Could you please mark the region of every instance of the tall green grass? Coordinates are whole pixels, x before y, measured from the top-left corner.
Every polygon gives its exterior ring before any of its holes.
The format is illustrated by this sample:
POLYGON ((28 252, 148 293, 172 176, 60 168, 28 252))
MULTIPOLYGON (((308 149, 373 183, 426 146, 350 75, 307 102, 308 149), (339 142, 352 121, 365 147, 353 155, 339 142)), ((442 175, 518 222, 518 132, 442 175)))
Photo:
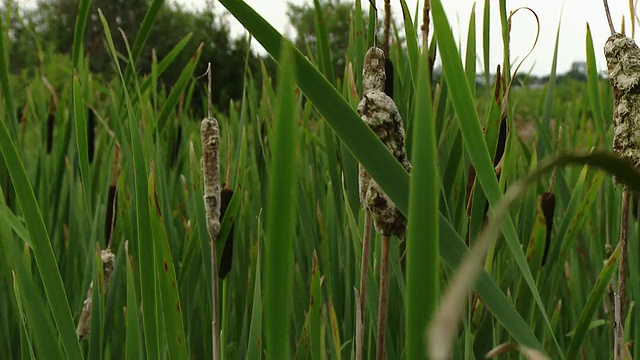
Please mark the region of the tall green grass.
MULTIPOLYGON (((453 358, 480 358, 503 343, 515 343, 555 358, 608 358, 611 351, 612 294, 607 286, 616 263, 620 194, 609 174, 636 181, 638 173, 606 154, 560 156, 553 165, 543 160, 556 154, 607 150, 612 140, 612 93, 609 85, 598 77, 591 31, 585 33, 589 74, 587 83, 555 84, 555 58, 562 47, 557 44, 550 81, 543 91, 514 86, 499 105, 491 88, 475 87, 475 56, 482 58, 485 72, 497 65, 488 63, 491 46, 502 46, 509 60, 508 3, 485 1, 481 47, 472 35, 465 50, 456 45, 441 1, 433 0, 432 19, 435 31, 426 50, 419 45, 418 24, 403 0, 404 20, 398 34, 404 38, 407 53, 394 42, 389 52, 395 68, 394 99, 404 120, 413 170, 410 177, 354 111, 362 93, 361 70, 366 47, 373 44, 375 13, 365 15, 358 0, 353 10, 345 79, 334 78, 327 28, 318 20, 317 62, 312 62, 241 0, 220 0, 222 4, 278 62, 279 74, 272 81, 262 67, 262 82, 245 66, 243 99, 215 112, 221 128, 220 169, 234 195, 221 226, 221 240, 233 231, 233 261, 230 273, 219 283, 222 358, 353 358, 356 306, 353 289, 359 282, 365 214, 358 201, 357 164, 361 162, 408 219, 408 239, 391 242, 389 306, 386 352, 388 359, 427 357, 427 329, 453 277, 482 231, 487 204, 489 224, 510 186, 545 165, 506 212, 499 240, 491 247, 469 297, 464 298, 466 314, 453 338, 453 358), (556 209, 546 265, 539 266, 540 242, 546 226, 537 215, 538 196, 549 189, 556 195, 556 209), (509 125, 500 177, 495 174, 494 161, 503 113, 509 125), (429 57, 436 53, 443 59, 443 78, 430 80, 429 57), (530 142, 517 131, 525 123, 534 127, 538 136, 530 142), (503 44, 489 43, 489 29, 501 29, 503 44), (502 16, 497 23, 488 17, 491 6, 499 6, 502 16)), ((101 17, 116 76, 111 80, 94 80, 81 47, 89 0, 82 0, 74 38, 74 76, 58 96, 52 152, 45 149, 49 97, 39 69, 27 89, 12 88, 9 75, 6 22, 2 24, 0 71, 0 150, 3 160, 0 235, 0 344, 0 358, 212 358, 211 265, 203 199, 199 126, 201 108, 187 105, 196 87, 205 87, 194 72, 201 51, 196 51, 171 90, 157 88, 158 78, 174 61, 191 39, 189 34, 163 59, 153 59, 153 73, 141 76, 134 70, 162 1, 153 1, 136 38, 111 37, 108 19, 101 17), (90 283, 103 280, 97 249, 104 249, 108 193, 116 145, 122 150, 113 236, 108 245, 117 257, 109 288, 94 287, 90 339, 78 341, 74 330, 90 283), (13 95, 24 90, 28 98, 26 123, 16 124, 13 95), (95 157, 89 162, 88 110, 96 112, 95 157), (126 55, 114 51, 118 42, 125 43, 126 55)), ((365 312, 365 358, 375 357, 379 264, 372 260, 368 270, 365 312)), ((631 301, 640 298, 638 223, 631 218, 629 294, 631 301)), ((627 340, 638 344, 640 325, 633 302, 627 315, 627 340)), ((371 259, 379 258, 380 238, 373 238, 371 259)), ((317 18, 321 20, 322 2, 315 1, 317 18)), ((640 347, 633 345, 631 355, 640 356, 640 347)), ((475 32, 475 18, 469 24, 468 34, 475 32)))

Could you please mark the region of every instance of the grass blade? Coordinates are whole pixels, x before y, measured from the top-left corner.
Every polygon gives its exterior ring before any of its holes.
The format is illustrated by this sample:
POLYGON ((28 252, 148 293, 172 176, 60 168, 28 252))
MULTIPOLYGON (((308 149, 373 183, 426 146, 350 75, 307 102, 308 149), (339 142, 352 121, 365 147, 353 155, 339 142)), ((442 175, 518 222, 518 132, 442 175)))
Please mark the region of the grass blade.
POLYGON ((588 299, 581 313, 567 353, 567 358, 572 359, 576 358, 582 343, 585 339, 586 333, 590 329, 590 325, 594 315, 601 304, 610 282, 616 271, 619 258, 620 246, 617 246, 612 254, 606 262, 599 275, 591 291, 588 299))
POLYGON ((186 359, 187 355, 180 300, 178 293, 177 282, 174 263, 172 257, 160 207, 160 201, 156 186, 156 175, 152 166, 149 178, 149 186, 148 193, 154 195, 149 197, 149 207, 153 238, 155 243, 156 257, 156 263, 160 269, 157 271, 160 296, 161 313, 166 334, 166 340, 168 351, 170 358, 179 359, 186 359))
POLYGON ((439 265, 438 216, 439 192, 437 154, 435 126, 432 116, 432 106, 430 101, 423 99, 431 99, 430 91, 428 50, 425 49, 420 59, 419 70, 416 80, 417 90, 414 101, 415 107, 412 161, 413 166, 410 184, 410 193, 407 238, 407 273, 406 316, 405 351, 407 359, 417 359, 426 358, 424 339, 424 333, 435 311, 439 296, 439 265))
MULTIPOLYGON (((450 89, 450 93, 464 142, 476 171, 477 177, 492 207, 496 207, 502 196, 493 165, 487 146, 483 138, 479 120, 468 83, 467 83, 458 52, 440 0, 434 0, 432 6, 434 25, 443 62, 443 70, 450 89)), ((507 215, 506 223, 503 230, 505 239, 524 278, 535 299, 538 306, 548 327, 551 327, 543 303, 530 270, 528 266, 514 225, 510 216, 507 215)), ((556 346, 561 354, 559 345, 556 340, 556 346)))
POLYGON ((4 122, 0 122, 0 149, 15 188, 17 197, 24 216, 38 268, 61 341, 65 350, 67 358, 77 360, 82 359, 82 353, 76 336, 66 293, 43 218, 28 177, 15 145, 4 122))
POLYGON ((128 248, 128 242, 125 243, 126 265, 126 289, 127 287, 126 301, 126 359, 139 359, 142 354, 140 347, 141 341, 139 322, 138 302, 136 295, 136 289, 133 271, 133 258, 130 256, 128 248))
POLYGON ((142 308, 146 353, 148 358, 159 358, 160 348, 159 335, 157 319, 156 265, 154 256, 147 256, 156 252, 152 236, 149 212, 146 163, 142 141, 142 137, 132 105, 130 97, 126 89, 126 85, 108 24, 101 12, 100 17, 103 25, 108 47, 120 78, 127 107, 130 141, 132 145, 132 153, 134 173, 137 228, 137 254, 140 267, 140 276, 142 308))
POLYGON ((289 359, 291 355, 289 304, 291 300, 291 286, 293 271, 293 250, 296 216, 295 210, 296 196, 296 140, 297 136, 296 111, 297 102, 294 96, 294 81, 292 67, 299 65, 293 59, 290 48, 285 44, 281 58, 278 98, 275 123, 272 158, 269 175, 269 192, 267 206, 266 250, 265 267, 266 276, 265 283, 265 328, 268 358, 289 359))

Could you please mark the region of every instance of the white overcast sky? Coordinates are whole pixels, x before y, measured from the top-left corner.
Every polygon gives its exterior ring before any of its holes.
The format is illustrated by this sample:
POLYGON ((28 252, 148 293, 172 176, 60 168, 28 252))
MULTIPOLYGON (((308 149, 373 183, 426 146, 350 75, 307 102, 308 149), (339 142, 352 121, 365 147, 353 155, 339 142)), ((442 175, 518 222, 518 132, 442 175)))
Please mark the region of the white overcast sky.
MULTIPOLYGON (((509 12, 521 7, 529 7, 537 13, 541 27, 539 41, 531 56, 522 65, 521 71, 528 72, 531 68, 534 75, 546 75, 550 71, 557 29, 560 22, 560 36, 558 66, 558 73, 566 72, 574 61, 585 61, 585 46, 586 24, 590 23, 599 70, 603 70, 606 66, 602 52, 603 45, 609 35, 609 31, 602 0, 506 0, 509 12)), ((468 23, 472 7, 476 3, 478 70, 482 69, 482 12, 485 1, 490 1, 492 11, 491 52, 490 68, 494 69, 502 60, 498 0, 444 0, 445 10, 456 37, 465 47, 468 23)), ((308 3, 313 5, 313 0, 246 0, 244 1, 282 33, 293 36, 294 32, 286 16, 288 2, 299 4, 308 3)), ((523 58, 529 50, 535 38, 536 22, 530 12, 521 11, 515 15, 512 28, 511 59, 513 63, 523 58)), ((609 0, 614 24, 619 32, 623 16, 625 18, 627 34, 631 32, 628 0, 609 0)), ((226 14, 234 35, 246 35, 244 28, 227 11, 219 2, 215 1, 214 12, 226 14)), ((176 3, 188 7, 201 9, 205 6, 206 0, 170 0, 176 3)), ((401 16, 399 1, 392 0, 392 11, 397 19, 401 16)), ((406 0, 413 17, 417 1, 422 4, 424 0, 406 0)), ((20 3, 33 4, 36 0, 16 0, 20 3)), ((369 1, 363 0, 363 5, 366 9, 369 1)), ((263 51, 257 43, 256 50, 263 51)), ((341 0, 347 2, 353 0, 341 0)))
MULTIPOLYGON (((508 12, 521 7, 529 7, 537 13, 541 27, 539 41, 531 56, 522 64, 521 71, 528 72, 531 68, 534 75, 545 75, 550 72, 557 29, 560 22, 560 34, 558 66, 558 73, 566 72, 574 61, 585 61, 586 57, 585 52, 586 24, 589 23, 593 37, 599 71, 607 68, 602 51, 603 45, 610 33, 601 0, 507 0, 508 12)), ((444 6, 455 36, 465 45, 469 18, 474 3, 476 3, 476 22, 478 58, 478 70, 482 69, 482 14, 485 1, 490 1, 492 22, 491 35, 491 70, 501 63, 502 56, 498 0, 443 0, 444 6)), ((536 21, 530 12, 520 11, 514 17, 512 29, 511 58, 512 63, 521 59, 527 54, 535 39, 536 21)), ((299 4, 307 3, 313 4, 313 0, 246 0, 244 1, 282 33, 293 35, 293 30, 287 19, 286 13, 288 2, 299 4)), ((630 36, 629 0, 608 0, 616 30, 620 31, 623 16, 625 17, 626 31, 630 36)), ((204 6, 206 0, 173 0, 177 3, 200 8, 204 6)), ((245 34, 243 27, 230 15, 228 19, 234 34, 245 34)), ((400 1, 393 0, 392 11, 397 19, 401 17, 400 1)), ((228 14, 226 9, 216 0, 215 7, 216 12, 228 14)), ((417 0, 405 0, 413 15, 417 0)), ((368 1, 362 0, 363 6, 367 9, 368 1)), ((425 0, 420 0, 421 6, 425 0)))

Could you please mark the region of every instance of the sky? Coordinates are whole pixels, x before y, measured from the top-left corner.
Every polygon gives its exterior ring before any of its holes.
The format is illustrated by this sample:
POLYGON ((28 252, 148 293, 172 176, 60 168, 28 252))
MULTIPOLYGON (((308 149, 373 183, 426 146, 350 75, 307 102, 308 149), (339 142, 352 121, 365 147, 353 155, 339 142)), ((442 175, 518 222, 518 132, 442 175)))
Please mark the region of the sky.
MULTIPOLYGON (((569 70, 574 61, 586 61, 586 27, 588 22, 592 33, 599 72, 605 70, 606 65, 602 51, 604 44, 610 33, 604 10, 603 2, 599 0, 507 0, 508 12, 523 7, 529 7, 537 14, 540 22, 540 32, 538 42, 532 53, 522 64, 521 71, 531 73, 538 76, 550 74, 555 43, 559 23, 560 29, 558 63, 558 72, 563 73, 569 70)), ((490 1, 491 9, 491 47, 490 68, 494 71, 497 65, 502 62, 502 43, 499 16, 498 0, 444 0, 443 3, 454 34, 462 46, 466 48, 466 37, 470 15, 475 2, 478 59, 477 64, 479 70, 484 68, 482 52, 482 24, 484 1, 490 1)), ((535 18, 531 12, 519 11, 514 15, 511 33, 511 64, 518 64, 531 49, 535 40, 537 26, 535 18)), ((246 0, 244 1, 282 33, 291 37, 296 35, 286 17, 287 3, 301 4, 306 3, 313 4, 313 0, 246 0)), ((630 34, 629 0, 609 0, 614 25, 619 32, 624 16, 628 35, 630 34)), ((217 0, 214 6, 217 13, 226 14, 234 35, 246 35, 245 30, 217 0)), ((207 0, 173 0, 179 4, 194 8, 202 9, 207 0)), ((392 12, 399 21, 401 15, 399 1, 393 0, 392 5, 392 12)), ((414 16, 417 0, 406 0, 408 6, 414 16)), ((363 1, 363 8, 368 9, 368 1, 363 1)), ((265 52, 257 43, 256 51, 265 52)))
MULTIPOLYGON (((569 70, 574 61, 586 61, 586 27, 588 22, 592 33, 598 69, 599 71, 606 70, 606 65, 602 50, 605 42, 610 33, 604 10, 603 2, 599 0, 507 0, 508 12, 523 7, 529 7, 537 14, 540 22, 540 32, 538 42, 532 53, 522 64, 521 71, 540 76, 549 74, 551 67, 557 31, 560 24, 558 63, 558 73, 563 73, 569 70)), ((476 4, 477 62, 477 69, 484 69, 482 50, 482 14, 485 1, 490 1, 491 11, 491 22, 490 39, 491 47, 490 68, 493 72, 498 64, 502 63, 502 43, 499 16, 498 0, 443 0, 445 10, 454 34, 462 48, 466 48, 468 23, 473 6, 476 4)), ((511 33, 511 64, 518 64, 531 49, 535 40, 537 25, 535 18, 531 12, 519 11, 514 15, 511 33)), ((296 4, 308 3, 313 5, 313 0, 245 0, 246 3, 262 16, 280 32, 290 37, 295 36, 295 32, 289 23, 286 15, 288 2, 296 4)), ((619 32, 624 16, 628 36, 631 28, 628 0, 609 0, 614 25, 619 32)), ((244 28, 218 1, 214 1, 214 12, 225 15, 231 27, 232 34, 236 36, 247 36, 244 28)), ((203 9, 208 0, 169 0, 180 5, 194 9, 203 9)), ((401 13, 399 1, 392 0, 392 14, 400 21, 401 13)), ((413 18, 418 0, 406 0, 413 18)), ((254 40, 254 49, 264 54, 264 49, 254 40)), ((34 4, 36 0, 16 0, 22 4, 34 4)), ((368 9, 368 1, 362 0, 364 9, 368 9)), ((636 26, 640 35, 640 25, 636 26)), ((346 3, 353 0, 340 0, 346 3)), ((420 6, 425 2, 421 0, 420 6)))

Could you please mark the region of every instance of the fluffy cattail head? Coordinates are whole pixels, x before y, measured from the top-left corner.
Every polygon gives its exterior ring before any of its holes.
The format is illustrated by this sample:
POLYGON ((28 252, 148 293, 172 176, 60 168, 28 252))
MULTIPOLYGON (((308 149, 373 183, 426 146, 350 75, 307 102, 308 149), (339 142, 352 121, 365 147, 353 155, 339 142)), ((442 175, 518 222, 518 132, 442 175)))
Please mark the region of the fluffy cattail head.
MULTIPOLYGON (((357 108, 362 119, 391 152, 396 159, 408 172, 412 168, 406 156, 405 143, 405 133, 401 116, 394 101, 385 91, 386 76, 385 69, 385 55, 382 49, 372 46, 365 55, 363 71, 363 81, 364 95, 357 108)), ((363 205, 371 212, 376 230, 384 236, 394 235, 401 238, 405 238, 406 226, 406 220, 391 200, 371 177, 361 165, 359 171, 360 199, 363 205)))
POLYGON ((220 227, 219 217, 220 215, 220 188, 219 165, 218 153, 219 147, 219 131, 218 124, 215 118, 208 117, 201 121, 201 136, 203 151, 202 168, 204 183, 204 200, 205 204, 207 229, 212 240, 215 240, 220 227))
POLYGON ((363 76, 363 89, 365 92, 373 90, 383 91, 384 93, 386 80, 385 67, 385 55, 383 50, 377 47, 371 47, 367 52, 364 59, 363 76))
POLYGON ((613 88, 614 96, 614 108, 613 119, 614 125, 613 148, 618 155, 632 162, 636 167, 640 167, 640 136, 636 135, 640 132, 640 94, 637 90, 640 85, 640 49, 633 40, 621 34, 614 34, 606 41, 604 49, 610 82, 613 88))

